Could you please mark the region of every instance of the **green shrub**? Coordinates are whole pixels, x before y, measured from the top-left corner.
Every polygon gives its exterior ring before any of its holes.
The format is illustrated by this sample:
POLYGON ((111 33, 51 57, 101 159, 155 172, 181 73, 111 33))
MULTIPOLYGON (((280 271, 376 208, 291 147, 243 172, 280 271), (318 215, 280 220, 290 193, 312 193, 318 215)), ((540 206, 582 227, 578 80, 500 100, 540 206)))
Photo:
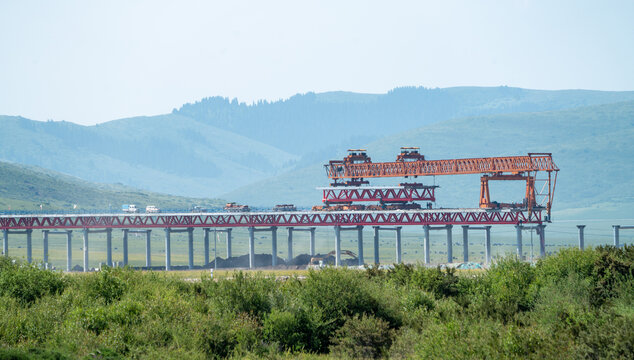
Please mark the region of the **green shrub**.
POLYGON ((285 311, 274 309, 265 319, 263 323, 263 335, 265 340, 279 344, 282 349, 293 352, 310 351, 317 351, 320 347, 319 341, 320 337, 318 334, 320 326, 319 321, 310 316, 311 314, 301 309, 293 311, 285 311))
POLYGON ((600 306, 613 297, 618 292, 614 291, 620 286, 618 285, 634 277, 634 245, 630 246, 626 245, 624 247, 618 248, 611 246, 606 246, 597 248, 599 255, 595 263, 594 270, 594 275, 596 280, 596 284, 591 297, 592 305, 600 306))
POLYGON ((546 283, 559 280, 565 280, 571 275, 582 278, 590 278, 594 276, 595 264, 599 256, 599 252, 591 248, 583 250, 575 248, 565 248, 560 250, 554 255, 539 259, 536 265, 536 277, 540 283, 546 283))
POLYGON ((392 331, 388 323, 371 315, 356 316, 348 318, 342 327, 336 331, 335 335, 332 341, 331 352, 337 356, 341 357, 370 359, 384 356, 392 343, 392 331))
POLYGON ((24 305, 28 305, 45 295, 50 294, 58 294, 64 291, 67 285, 64 276, 59 273, 40 269, 34 265, 24 264, 6 257, 0 257, 0 296, 4 295, 8 295, 17 299, 24 305))
POLYGON ((0 360, 64 360, 69 358, 60 353, 56 351, 49 350, 37 348, 25 349, 6 349, 0 348, 0 360))
POLYGON ((259 319, 263 319, 264 315, 270 312, 272 307, 272 295, 276 287, 275 280, 271 278, 265 278, 258 275, 250 276, 241 271, 233 273, 233 279, 223 279, 217 282, 209 280, 204 280, 202 286, 207 296, 217 303, 220 309, 237 313, 247 313, 259 319))
POLYGON ((433 268, 429 268, 422 266, 416 266, 409 264, 395 264, 393 269, 388 270, 387 277, 394 283, 401 286, 408 285, 414 286, 426 291, 434 294, 437 298, 454 296, 458 295, 458 283, 459 279, 455 274, 455 268, 447 268, 443 271, 440 267, 433 268))
POLYGON ((121 298, 127 289, 127 284, 121 277, 124 271, 131 271, 129 270, 116 269, 105 267, 100 271, 93 274, 88 274, 84 279, 84 291, 87 297, 95 300, 99 299, 103 300, 105 304, 109 304, 121 298))
POLYGON ((483 310, 487 314, 498 317, 504 320, 510 320, 516 313, 527 311, 532 309, 535 303, 538 287, 534 284, 535 276, 535 270, 529 263, 523 262, 515 257, 507 257, 497 261, 487 272, 480 287, 476 288, 483 296, 480 300, 480 304, 491 308, 483 310))

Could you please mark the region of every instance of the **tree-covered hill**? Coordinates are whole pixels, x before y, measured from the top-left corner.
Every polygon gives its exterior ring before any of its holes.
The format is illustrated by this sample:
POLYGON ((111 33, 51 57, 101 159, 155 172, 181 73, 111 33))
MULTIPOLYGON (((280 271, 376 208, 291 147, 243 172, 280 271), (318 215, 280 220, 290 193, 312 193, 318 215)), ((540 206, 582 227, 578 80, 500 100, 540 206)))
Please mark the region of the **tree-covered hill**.
POLYGON ((36 167, 0 162, 0 210, 39 210, 41 204, 43 210, 74 210, 74 204, 77 211, 94 209, 103 210, 109 209, 118 210, 122 204, 132 203, 143 209, 146 205, 154 205, 166 209, 187 209, 195 205, 212 208, 219 208, 225 203, 221 200, 215 199, 199 199, 182 197, 150 192, 116 184, 108 184, 92 183, 70 176, 36 167))
MULTIPOLYGON (((314 203, 312 186, 325 184, 321 164, 340 155, 348 148, 385 143, 390 149, 383 158, 390 160, 401 145, 420 145, 429 156, 446 157, 457 153, 467 156, 495 154, 497 143, 505 144, 509 141, 523 145, 516 148, 500 147, 499 151, 527 152, 532 145, 541 144, 551 136, 544 124, 532 126, 528 113, 540 113, 634 100, 634 92, 609 92, 578 90, 546 91, 501 87, 486 88, 466 87, 431 89, 410 87, 394 89, 386 94, 360 94, 343 92, 309 93, 274 102, 263 101, 250 105, 222 98, 209 98, 174 110, 172 114, 116 120, 93 126, 84 126, 62 121, 37 121, 11 116, 0 116, 0 160, 42 167, 95 182, 118 183, 150 191, 195 197, 215 197, 229 193, 241 201, 269 205, 280 202, 314 203), (524 132, 514 134, 512 124, 506 134, 498 133, 498 124, 464 125, 464 118, 499 119, 520 122, 524 132), (442 135, 431 138, 420 132, 444 128, 442 135), (271 185, 260 189, 261 180, 271 185), (481 142, 485 134, 489 143, 481 142)), ((554 141, 570 144, 581 138, 563 130, 554 141)), ((616 129, 607 124, 599 133, 616 129)), ((375 160, 384 155, 371 149, 375 160)), ((557 115, 563 129, 569 124, 557 115)))
MULTIPOLYGON (((532 152, 550 152, 561 171, 558 176, 554 210, 570 209, 611 211, 622 216, 634 216, 631 205, 634 198, 634 164, 631 160, 634 155, 634 101, 577 108, 567 110, 480 116, 449 120, 400 133, 364 145, 374 161, 393 161, 401 146, 419 146, 427 159, 436 159, 520 155, 532 152)), ((328 180, 323 171, 323 161, 243 188, 224 195, 228 198, 255 204, 270 204, 274 201, 292 201, 305 206, 320 203, 320 194, 314 187, 328 185, 328 180)), ((442 186, 437 191, 438 206, 453 207, 478 207, 479 181, 478 176, 446 176, 417 180, 442 186)), ((521 200, 523 193, 522 184, 505 184, 491 183, 492 198, 505 202, 521 200)), ((338 148, 337 159, 345 156, 345 148, 338 148)), ((399 180, 394 179, 387 182, 393 184, 399 180)), ((373 179, 371 183, 382 183, 373 179)))

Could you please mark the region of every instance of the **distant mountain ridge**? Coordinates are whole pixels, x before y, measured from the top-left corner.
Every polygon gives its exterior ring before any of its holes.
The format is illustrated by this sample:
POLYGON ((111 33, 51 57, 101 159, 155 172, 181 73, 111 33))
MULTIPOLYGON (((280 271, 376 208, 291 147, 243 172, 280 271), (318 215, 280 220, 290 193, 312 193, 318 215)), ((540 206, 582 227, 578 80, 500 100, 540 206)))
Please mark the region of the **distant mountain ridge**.
MULTIPOLYGON (((634 92, 609 92, 578 90, 547 91, 500 87, 488 88, 458 87, 444 89, 398 88, 384 94, 363 94, 340 92, 298 94, 288 99, 274 102, 263 101, 250 105, 218 97, 204 99, 197 103, 184 105, 170 114, 122 119, 92 126, 83 126, 66 122, 41 122, 13 116, 0 116, 0 160, 42 167, 95 182, 118 183, 151 191, 193 197, 217 197, 224 194, 235 195, 238 200, 247 202, 256 201, 268 206, 283 201, 311 204, 305 194, 295 200, 290 195, 298 195, 295 191, 312 191, 312 184, 327 184, 321 165, 330 159, 342 156, 346 149, 379 143, 412 129, 441 127, 459 118, 499 116, 507 114, 537 113, 634 100, 634 92), (279 183, 278 189, 259 186, 270 181, 279 183), (317 167, 304 171, 308 165, 317 167), (300 177, 305 183, 297 183, 300 177)), ((392 143, 390 147, 433 144, 435 139, 411 139, 410 143, 392 143)), ((493 128, 485 124, 471 131, 488 131, 492 133, 490 141, 495 141, 496 124, 493 128)), ((462 140, 457 138, 457 146, 462 147, 462 140)))
POLYGON ((42 168, 4 162, 0 162, 0 211, 9 210, 39 210, 42 204, 42 211, 51 210, 57 210, 78 211, 94 209, 99 210, 120 210, 122 204, 136 204, 142 211, 146 205, 154 205, 163 209, 190 209, 193 205, 215 209, 221 208, 224 204, 224 200, 214 199, 196 199, 149 192, 117 184, 107 184, 93 183, 70 176, 42 168))
POLYGON ((288 152, 301 155, 313 153, 334 145, 354 146, 379 139, 384 136, 454 118, 507 113, 552 111, 615 102, 634 100, 634 92, 605 92, 582 90, 570 90, 550 91, 503 87, 460 87, 444 88, 404 87, 394 89, 385 94, 360 94, 345 92, 313 93, 299 94, 284 100, 273 102, 261 101, 251 105, 220 97, 205 98, 198 102, 184 105, 172 113, 187 116, 210 125, 246 136, 252 139, 275 146, 288 152))
MULTIPOLYGON (((560 169, 554 203, 554 211, 566 210, 569 215, 584 213, 588 216, 600 216, 634 217, 634 119, 634 101, 629 101, 554 111, 492 115, 454 119, 402 132, 364 145, 373 161, 393 161, 401 146, 419 146, 427 159, 441 159, 517 155, 524 155, 530 152, 552 152, 554 161, 560 169)), ((322 194, 314 188, 330 183, 321 166, 326 162, 314 162, 304 167, 239 189, 223 195, 227 198, 256 205, 278 201, 287 202, 294 201, 299 205, 308 206, 320 203, 322 194)), ((479 177, 475 175, 419 177, 417 181, 440 185, 436 192, 437 206, 450 207, 478 207, 479 177)), ((491 188, 492 199, 505 202, 520 201, 523 193, 522 184, 492 183, 491 188)), ((372 184, 393 184, 400 179, 383 180, 371 179, 372 184)), ((345 156, 345 149, 340 149, 335 159, 345 156)))

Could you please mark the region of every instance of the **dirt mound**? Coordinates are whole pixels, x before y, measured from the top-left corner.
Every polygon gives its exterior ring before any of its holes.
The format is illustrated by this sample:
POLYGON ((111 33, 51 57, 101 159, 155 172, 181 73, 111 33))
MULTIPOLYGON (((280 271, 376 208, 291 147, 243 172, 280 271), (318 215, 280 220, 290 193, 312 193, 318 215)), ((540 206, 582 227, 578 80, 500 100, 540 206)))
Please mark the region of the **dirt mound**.
MULTIPOLYGON (((240 256, 224 259, 220 257, 216 258, 217 264, 217 269, 224 268, 249 268, 249 258, 248 254, 240 256)), ((272 262, 272 254, 255 254, 254 263, 254 267, 264 267, 271 266, 272 262)), ((277 257, 277 265, 286 265, 285 261, 279 257, 277 257)), ((203 267, 208 268, 213 268, 215 264, 213 259, 211 262, 203 267)))

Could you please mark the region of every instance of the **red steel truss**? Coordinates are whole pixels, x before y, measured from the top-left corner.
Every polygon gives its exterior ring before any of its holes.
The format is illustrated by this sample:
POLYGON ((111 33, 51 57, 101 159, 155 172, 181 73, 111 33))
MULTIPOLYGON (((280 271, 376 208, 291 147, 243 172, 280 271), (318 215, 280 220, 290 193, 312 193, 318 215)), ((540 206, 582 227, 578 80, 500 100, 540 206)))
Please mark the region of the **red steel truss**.
POLYGON ((386 187, 336 187, 320 188, 323 192, 323 201, 325 204, 346 203, 369 201, 385 203, 390 203, 420 201, 428 201, 435 202, 435 197, 434 186, 426 186, 417 188, 400 186, 386 187))
POLYGON ((325 165, 326 171, 329 178, 334 179, 359 178, 420 176, 442 175, 480 174, 489 173, 513 173, 543 171, 559 171, 554 163, 550 154, 529 154, 525 156, 516 156, 462 159, 440 160, 429 160, 385 162, 374 163, 370 162, 358 163, 330 163, 325 165))
POLYGON ((480 225, 535 223, 540 224, 542 220, 541 211, 488 210, 480 209, 433 209, 435 210, 387 211, 362 211, 316 212, 301 211, 291 212, 230 213, 186 214, 187 213, 157 214, 49 215, 0 215, 0 229, 16 230, 29 229, 115 228, 175 228, 198 227, 259 227, 282 226, 324 226, 383 225, 387 226, 424 225, 480 225))

